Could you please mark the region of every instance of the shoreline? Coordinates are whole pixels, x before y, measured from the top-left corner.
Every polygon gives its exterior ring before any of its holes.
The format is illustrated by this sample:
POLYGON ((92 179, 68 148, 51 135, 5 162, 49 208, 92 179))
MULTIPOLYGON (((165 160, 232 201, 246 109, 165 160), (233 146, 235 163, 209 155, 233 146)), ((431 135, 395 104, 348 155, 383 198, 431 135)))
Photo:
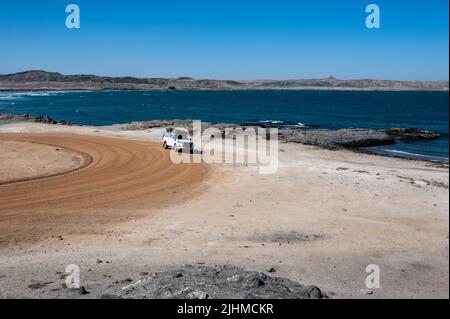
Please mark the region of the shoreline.
MULTIPOLYGON (((285 129, 280 126, 279 131, 280 141, 285 141, 289 143, 299 143, 307 145, 312 145, 326 149, 338 149, 349 150, 358 153, 363 153, 377 156, 397 158, 408 160, 429 162, 444 167, 449 167, 449 158, 435 159, 428 159, 425 157, 435 157, 424 154, 410 154, 414 156, 404 156, 393 153, 376 151, 369 150, 372 147, 396 145, 396 139, 402 140, 401 129, 395 128, 376 130, 368 128, 361 129, 353 128, 334 130, 323 128, 293 128, 285 129), (346 129, 349 133, 354 134, 355 130, 361 130, 363 134, 368 135, 361 138, 357 137, 354 141, 347 142, 349 146, 343 145, 339 145, 339 140, 331 143, 327 141, 328 144, 317 141, 316 135, 324 132, 328 132, 332 133, 341 131, 345 133, 346 129), (305 141, 300 141, 291 138, 287 138, 288 135, 297 134, 300 132, 304 132, 311 136, 305 141), (391 131, 394 136, 385 136, 379 137, 378 132, 391 131), (374 136, 381 140, 374 143, 374 136), (352 146, 356 142, 362 146, 352 146), (365 133, 373 131, 372 135, 365 133), (310 140, 316 140, 311 143, 310 140)), ((118 127, 122 129, 144 130, 177 126, 191 130, 189 124, 193 122, 189 120, 168 119, 164 120, 137 121, 126 123, 116 123, 111 125, 93 126, 99 128, 118 127)), ((43 123, 55 125, 86 126, 86 125, 68 122, 64 120, 56 121, 49 117, 45 116, 41 116, 10 114, 0 114, 0 125, 16 122, 27 121, 43 123)), ((234 127, 240 126, 244 128, 264 128, 277 127, 267 123, 260 122, 239 124, 235 123, 216 123, 202 122, 205 127, 215 127, 223 130, 225 126, 234 127)), ((440 137, 439 135, 433 136, 436 133, 414 129, 407 129, 412 131, 402 138, 417 140, 428 139, 432 140, 440 137), (425 137, 420 136, 425 134, 425 137)))

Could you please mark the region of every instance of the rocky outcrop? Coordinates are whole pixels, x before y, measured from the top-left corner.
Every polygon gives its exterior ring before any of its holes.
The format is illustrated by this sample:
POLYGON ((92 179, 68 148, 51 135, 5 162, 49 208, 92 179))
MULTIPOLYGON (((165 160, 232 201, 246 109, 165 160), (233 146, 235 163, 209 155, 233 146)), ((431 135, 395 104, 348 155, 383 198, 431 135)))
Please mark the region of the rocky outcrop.
POLYGON ((315 130, 293 131, 289 131, 281 132, 281 136, 288 142, 292 142, 334 148, 354 148, 394 144, 396 139, 381 131, 370 129, 342 129, 340 130, 315 130))
POLYGON ((5 114, 0 114, 0 124, 4 124, 8 123, 17 122, 28 121, 33 122, 50 124, 67 125, 71 126, 75 124, 72 123, 64 120, 57 121, 53 119, 49 116, 48 115, 44 116, 34 116, 26 114, 21 115, 5 114))
POLYGON ((308 130, 286 131, 281 131, 280 136, 288 142, 293 142, 326 147, 331 148, 359 148, 395 144, 397 140, 406 141, 431 140, 439 138, 440 135, 432 132, 411 128, 399 128, 383 129, 379 130, 375 129, 366 129, 357 128, 353 129, 327 130, 308 130))
MULTIPOLYGON (((303 129, 299 128, 294 130, 279 129, 279 138, 281 141, 314 145, 329 148, 349 148, 353 149, 367 147, 394 144, 398 141, 408 141, 433 140, 439 138, 439 134, 433 132, 412 128, 362 129, 364 128, 352 128, 335 130, 323 129, 303 129)), ((121 129, 126 130, 139 130, 163 127, 173 127, 184 128, 192 132, 192 121, 186 120, 181 120, 165 121, 156 120, 144 122, 136 122, 120 125, 121 129)), ((265 127, 265 124, 252 123, 244 125, 217 123, 219 124, 213 124, 202 121, 202 130, 211 127, 217 128, 222 132, 222 136, 226 136, 225 132, 225 128, 235 128, 239 127, 244 129, 251 128, 265 127)))
POLYGON ((439 138, 441 136, 438 134, 433 132, 411 128, 389 128, 391 129, 387 129, 381 130, 389 136, 397 140, 410 141, 431 140, 439 138))
POLYGON ((246 271, 240 268, 228 265, 211 267, 205 266, 193 266, 187 265, 180 268, 157 273, 146 274, 135 280, 128 279, 123 281, 116 281, 99 297, 106 298, 169 299, 320 299, 328 297, 316 286, 305 286, 288 279, 270 276, 262 272, 246 271))

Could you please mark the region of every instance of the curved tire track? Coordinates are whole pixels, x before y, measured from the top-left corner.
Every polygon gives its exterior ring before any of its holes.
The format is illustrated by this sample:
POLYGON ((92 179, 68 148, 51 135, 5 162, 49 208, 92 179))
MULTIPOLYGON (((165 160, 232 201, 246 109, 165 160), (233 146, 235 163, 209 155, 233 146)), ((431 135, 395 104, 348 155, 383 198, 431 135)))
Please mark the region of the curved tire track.
MULTIPOLYGON (((81 227, 83 232, 95 226, 101 226, 110 222, 147 215, 152 209, 175 203, 181 203, 190 198, 202 188, 202 183, 209 171, 208 166, 201 164, 182 164, 176 165, 171 162, 169 153, 157 144, 115 138, 62 134, 0 134, 0 140, 22 141, 45 144, 64 148, 82 155, 85 161, 75 170, 49 176, 0 185, 0 245, 6 241, 17 240, 24 236, 32 238, 30 228, 35 235, 50 229, 54 231, 63 225, 81 227)), ((80 232, 75 229, 70 230, 75 233, 80 232)))

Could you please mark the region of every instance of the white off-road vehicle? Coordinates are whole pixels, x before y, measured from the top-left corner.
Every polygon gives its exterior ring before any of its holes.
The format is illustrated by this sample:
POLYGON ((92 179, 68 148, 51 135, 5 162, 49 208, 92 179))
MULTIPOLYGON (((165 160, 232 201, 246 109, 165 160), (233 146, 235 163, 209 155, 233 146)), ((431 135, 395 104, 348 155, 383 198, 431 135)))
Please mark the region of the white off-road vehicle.
POLYGON ((162 137, 162 144, 165 149, 171 148, 172 149, 179 152, 193 152, 193 144, 192 139, 187 131, 183 131, 178 129, 175 130, 171 128, 168 128, 162 137))

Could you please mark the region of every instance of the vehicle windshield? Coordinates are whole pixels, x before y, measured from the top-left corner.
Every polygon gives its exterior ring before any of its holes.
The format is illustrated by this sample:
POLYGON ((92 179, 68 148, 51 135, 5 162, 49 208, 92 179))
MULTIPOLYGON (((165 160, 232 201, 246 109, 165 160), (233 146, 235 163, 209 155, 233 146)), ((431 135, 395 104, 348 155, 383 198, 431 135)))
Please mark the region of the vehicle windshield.
POLYGON ((189 135, 184 133, 177 133, 174 137, 179 140, 186 140, 184 139, 188 140, 190 139, 189 135))

